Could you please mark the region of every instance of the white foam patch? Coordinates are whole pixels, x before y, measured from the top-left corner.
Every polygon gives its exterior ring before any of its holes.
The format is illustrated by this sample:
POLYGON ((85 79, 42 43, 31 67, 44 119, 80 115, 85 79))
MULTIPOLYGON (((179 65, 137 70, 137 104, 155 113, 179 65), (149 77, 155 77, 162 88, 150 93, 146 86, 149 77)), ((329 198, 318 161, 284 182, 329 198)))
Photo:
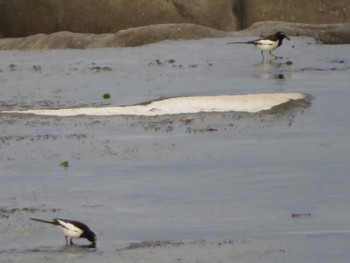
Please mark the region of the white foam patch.
POLYGON ((152 116, 174 114, 209 112, 230 112, 234 111, 239 112, 245 112, 254 113, 270 109, 275 106, 277 106, 292 100, 298 100, 305 99, 305 94, 299 93, 268 93, 264 94, 231 95, 211 96, 202 96, 180 97, 154 101, 148 104, 126 106, 106 107, 69 108, 65 109, 47 109, 29 110, 1 111, 4 113, 16 113, 42 115, 53 116, 76 116, 80 115, 101 116, 126 115, 152 116))

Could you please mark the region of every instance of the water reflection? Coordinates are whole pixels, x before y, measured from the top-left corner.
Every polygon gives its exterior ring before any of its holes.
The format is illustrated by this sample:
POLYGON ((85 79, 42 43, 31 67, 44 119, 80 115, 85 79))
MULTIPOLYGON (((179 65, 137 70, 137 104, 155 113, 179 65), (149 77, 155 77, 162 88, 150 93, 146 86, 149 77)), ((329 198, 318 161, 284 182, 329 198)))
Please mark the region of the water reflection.
POLYGON ((284 70, 282 70, 285 66, 289 66, 293 64, 291 61, 283 62, 284 63, 278 62, 277 63, 275 60, 263 61, 260 63, 255 65, 258 69, 267 70, 256 74, 256 77, 261 79, 280 80, 284 80, 289 76, 286 76, 284 70))
POLYGON ((258 77, 262 79, 266 79, 279 80, 285 79, 285 75, 281 73, 260 73, 262 74, 258 74, 258 77))
POLYGON ((282 63, 271 60, 269 61, 261 61, 261 63, 255 64, 256 67, 263 68, 279 68, 285 65, 286 65, 286 63, 282 63))

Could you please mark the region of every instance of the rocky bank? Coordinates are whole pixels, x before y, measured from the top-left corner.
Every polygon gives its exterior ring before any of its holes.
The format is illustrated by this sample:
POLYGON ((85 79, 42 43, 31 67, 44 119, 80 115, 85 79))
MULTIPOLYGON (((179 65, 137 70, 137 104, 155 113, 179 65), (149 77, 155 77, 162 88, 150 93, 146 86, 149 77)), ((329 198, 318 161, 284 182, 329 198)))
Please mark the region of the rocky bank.
POLYGON ((193 24, 160 24, 122 30, 116 33, 102 34, 97 34, 75 33, 65 31, 49 34, 39 34, 31 36, 19 38, 6 38, 0 39, 0 49, 4 50, 17 49, 21 50, 26 49, 62 49, 66 48, 75 49, 100 48, 107 47, 128 47, 139 46, 169 39, 193 39, 223 37, 255 35, 266 35, 278 30, 283 30, 287 35, 294 36, 311 36, 323 43, 330 44, 346 44, 350 43, 350 24, 335 24, 315 25, 295 23, 279 22, 260 22, 244 30, 235 32, 229 32, 216 30, 211 28, 193 24))

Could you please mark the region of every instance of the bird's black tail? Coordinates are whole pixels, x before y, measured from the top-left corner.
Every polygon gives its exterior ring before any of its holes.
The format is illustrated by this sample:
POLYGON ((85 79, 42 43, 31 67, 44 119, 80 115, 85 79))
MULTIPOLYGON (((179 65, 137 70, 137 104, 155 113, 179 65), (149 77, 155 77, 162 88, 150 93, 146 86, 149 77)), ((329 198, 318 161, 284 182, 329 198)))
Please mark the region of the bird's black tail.
POLYGON ((59 224, 55 221, 50 221, 39 219, 34 218, 30 218, 31 220, 40 222, 47 223, 55 225, 59 224))
POLYGON ((248 42, 227 42, 227 44, 251 44, 248 42))

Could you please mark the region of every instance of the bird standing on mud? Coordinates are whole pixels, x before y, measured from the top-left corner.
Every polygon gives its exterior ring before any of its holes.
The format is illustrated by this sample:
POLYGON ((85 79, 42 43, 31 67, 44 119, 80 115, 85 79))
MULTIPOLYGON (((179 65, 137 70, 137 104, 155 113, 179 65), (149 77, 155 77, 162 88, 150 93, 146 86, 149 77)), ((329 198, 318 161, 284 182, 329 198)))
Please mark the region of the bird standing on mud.
POLYGON ((92 232, 88 226, 81 222, 72 220, 64 219, 60 219, 56 218, 51 221, 42 220, 42 219, 31 218, 31 220, 55 225, 62 229, 65 234, 66 244, 67 246, 68 244, 68 236, 70 239, 70 245, 74 245, 72 239, 75 238, 85 238, 91 242, 93 246, 95 246, 97 238, 94 232, 92 232))
POLYGON ((271 51, 281 46, 284 38, 290 40, 290 38, 286 36, 283 32, 279 31, 274 34, 261 38, 255 40, 244 42, 229 42, 226 44, 250 44, 260 49, 261 49, 261 53, 263 58, 263 62, 265 58, 263 53, 265 52, 269 52, 271 56, 273 56, 276 60, 278 57, 272 54, 271 51))

